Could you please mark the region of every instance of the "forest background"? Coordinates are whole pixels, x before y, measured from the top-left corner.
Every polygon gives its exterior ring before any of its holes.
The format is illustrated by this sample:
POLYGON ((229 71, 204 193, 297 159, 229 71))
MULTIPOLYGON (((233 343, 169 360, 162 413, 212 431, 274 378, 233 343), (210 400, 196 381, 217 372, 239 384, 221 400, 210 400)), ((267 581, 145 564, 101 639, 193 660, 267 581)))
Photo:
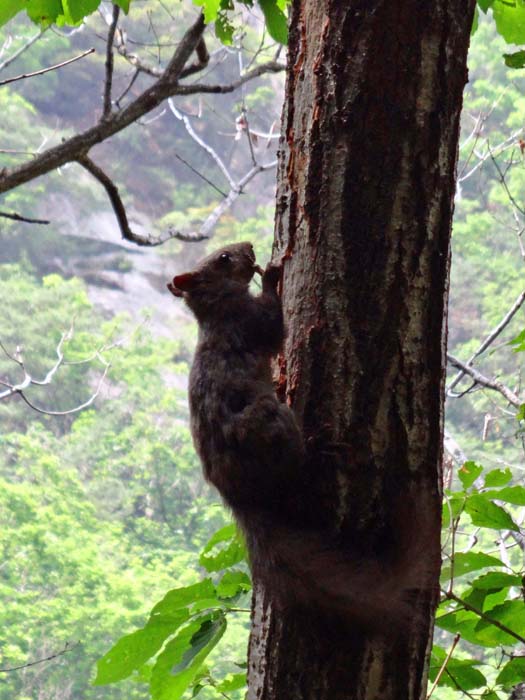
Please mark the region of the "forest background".
MULTIPOLYGON (((0 676, 0 699, 145 698, 144 673, 116 685, 92 686, 96 661, 123 635, 143 625, 151 606, 172 588, 198 583, 210 558, 198 556, 213 533, 230 522, 215 493, 203 484, 187 425, 186 381, 196 334, 195 325, 165 289, 166 282, 211 249, 230 241, 252 240, 261 265, 269 258, 272 240, 275 172, 270 168, 259 173, 215 223, 207 240, 196 242, 169 241, 159 248, 140 248, 123 241, 105 193, 98 182, 76 163, 6 194, 0 208, 52 222, 44 226, 0 218, 0 380, 18 382, 21 359, 32 376, 44 379, 63 348, 66 361, 44 386, 31 386, 25 395, 35 406, 62 416, 31 409, 20 396, 6 395, 0 406, 0 544, 0 644, 2 669, 26 666, 0 676), (32 667, 24 664, 57 654, 56 658, 32 667), (96 396, 82 411, 69 411, 96 396)), ((501 393, 501 386, 520 396, 520 364, 525 342, 523 309, 524 152, 525 81, 522 71, 507 67, 501 55, 510 50, 491 23, 482 19, 473 39, 469 57, 470 82, 466 88, 454 227, 449 336, 450 355, 466 362, 512 310, 512 317, 477 366, 484 379, 498 377, 499 386, 488 387, 467 377, 449 391, 447 406, 447 485, 455 488, 445 508, 445 544, 450 550, 451 534, 465 553, 463 574, 498 565, 487 560, 473 564, 474 549, 506 563, 506 576, 514 575, 502 597, 500 588, 491 601, 470 596, 487 611, 502 603, 523 560, 523 541, 497 513, 469 513, 459 527, 459 488, 470 489, 485 469, 485 486, 523 485, 522 409, 501 393), (458 482, 458 466, 469 463, 458 482)), ((200 231, 232 185, 210 148, 238 183, 256 161, 270 166, 275 158, 282 94, 282 73, 260 77, 231 94, 176 98, 96 149, 97 160, 117 179, 137 231, 200 231), (206 142, 208 150, 192 136, 191 131, 206 142), (247 125, 256 137, 246 138, 247 125)), ((5 167, 91 124, 102 108, 105 42, 111 6, 104 6, 81 27, 40 30, 21 17, 1 29, 0 80, 55 64, 94 46, 97 52, 59 71, 0 87, 0 167, 5 167), (13 62, 8 60, 35 35, 36 41, 13 62)), ((465 642, 454 649, 455 673, 442 677, 433 697, 447 699, 464 692, 494 700, 519 679, 517 670, 500 678, 511 652, 494 636, 480 648, 468 617, 461 631, 465 642)), ((191 687, 202 697, 241 697, 236 681, 242 674, 249 621, 249 585, 238 551, 228 562, 235 565, 237 602, 229 610, 227 635, 191 687)), ((128 45, 153 65, 160 65, 195 12, 192 6, 171 0, 156 4, 137 0, 124 21, 128 45)), ((243 30, 231 46, 209 46, 215 58, 211 78, 234 81, 241 68, 278 56, 278 48, 263 30, 263 19, 251 11, 243 17, 243 30)), ((450 613, 438 630, 434 673, 463 620, 450 613)), ((135 73, 132 62, 116 55, 115 94, 124 91, 135 73)), ((524 522, 519 495, 508 507, 519 526, 524 522)), ((147 76, 139 75, 129 90, 138 91, 147 76)), ((450 380, 458 372, 451 363, 450 380)))

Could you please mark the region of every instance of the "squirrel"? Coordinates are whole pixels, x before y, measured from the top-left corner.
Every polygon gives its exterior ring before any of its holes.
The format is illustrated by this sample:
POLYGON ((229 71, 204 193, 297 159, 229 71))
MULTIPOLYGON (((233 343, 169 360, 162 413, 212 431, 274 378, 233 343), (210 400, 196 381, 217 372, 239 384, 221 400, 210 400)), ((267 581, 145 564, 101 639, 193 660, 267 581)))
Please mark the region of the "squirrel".
POLYGON ((192 271, 177 275, 167 286, 175 297, 182 298, 193 313, 199 325, 199 339, 189 379, 190 424, 194 444, 203 466, 205 478, 215 486, 245 534, 252 574, 269 591, 278 606, 298 605, 330 610, 368 628, 385 626, 385 622, 413 616, 406 595, 419 585, 421 577, 412 555, 393 556, 386 563, 376 556, 365 557, 357 546, 353 552, 339 548, 333 534, 311 520, 312 474, 301 431, 292 410, 278 399, 272 382, 271 360, 281 349, 285 337, 281 302, 277 289, 281 272, 280 267, 270 263, 264 271, 257 265, 252 244, 244 242, 224 247, 207 257, 192 271), (249 290, 249 284, 256 273, 262 276, 262 292, 256 297, 249 290))

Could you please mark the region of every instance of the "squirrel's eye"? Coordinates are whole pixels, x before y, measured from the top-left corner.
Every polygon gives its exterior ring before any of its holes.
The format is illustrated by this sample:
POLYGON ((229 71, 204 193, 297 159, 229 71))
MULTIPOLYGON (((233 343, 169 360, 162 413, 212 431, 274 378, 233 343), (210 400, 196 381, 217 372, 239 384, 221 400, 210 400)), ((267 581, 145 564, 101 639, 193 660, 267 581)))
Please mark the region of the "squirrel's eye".
POLYGON ((227 263, 231 262, 231 258, 230 254, 226 253, 222 253, 219 258, 220 262, 223 263, 227 263))

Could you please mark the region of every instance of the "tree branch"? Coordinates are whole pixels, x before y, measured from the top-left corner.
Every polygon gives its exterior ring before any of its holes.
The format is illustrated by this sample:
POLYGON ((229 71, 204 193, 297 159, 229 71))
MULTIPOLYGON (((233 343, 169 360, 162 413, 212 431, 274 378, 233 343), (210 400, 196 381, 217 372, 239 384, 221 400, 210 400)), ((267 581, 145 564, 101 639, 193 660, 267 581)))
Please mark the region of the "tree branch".
MULTIPOLYGON (((479 347, 469 359, 466 363, 466 365, 470 366, 474 360, 484 352, 488 348, 507 326, 520 308, 525 300, 525 290, 517 298, 512 306, 497 326, 492 330, 479 347)), ((465 374, 465 373, 462 369, 454 378, 450 383, 447 389, 447 395, 455 387, 465 374)))
POLYGON ((106 191, 109 198, 117 220, 123 238, 140 246, 155 246, 160 245, 171 239, 176 239, 191 242, 200 241, 207 237, 194 234, 184 234, 179 232, 171 231, 164 237, 156 237, 149 235, 145 236, 133 232, 129 224, 126 211, 117 186, 113 182, 109 176, 86 155, 78 158, 78 163, 100 182, 106 191))
POLYGON ((206 93, 223 94, 232 92, 247 82, 266 73, 276 73, 285 70, 285 65, 275 61, 268 61, 247 72, 242 76, 236 80, 228 84, 223 84, 213 85, 200 83, 196 83, 191 85, 181 85, 176 93, 182 95, 190 95, 198 93, 206 93))
POLYGON ((34 72, 23 74, 7 79, 0 81, 0 87, 16 81, 37 76, 60 68, 77 61, 95 52, 95 48, 90 48, 81 54, 75 57, 54 65, 34 72))
POLYGON ((0 668, 0 673, 7 673, 27 668, 52 660, 61 656, 79 646, 80 642, 71 645, 67 642, 64 648, 60 651, 43 658, 24 664, 18 666, 7 668, 0 668))
POLYGON ((51 222, 48 220, 43 220, 30 218, 22 216, 14 212, 6 212, 0 211, 0 217, 22 222, 36 224, 46 225, 51 222))
POLYGON ((181 113, 175 106, 172 99, 168 98, 168 104, 172 112, 177 119, 182 121, 185 127, 187 132, 192 139, 211 156, 216 163, 223 174, 232 190, 236 188, 236 184, 221 158, 220 157, 215 150, 200 137, 195 132, 188 117, 181 113))
POLYGON ((120 12, 120 9, 118 5, 114 4, 112 18, 108 32, 106 48, 106 58, 105 65, 106 75, 104 89, 103 118, 106 119, 110 116, 112 109, 112 103, 111 98, 114 60, 113 53, 113 47, 114 39, 120 12))
POLYGON ((514 638, 515 639, 525 645, 525 638, 514 631, 499 621, 494 619, 488 614, 471 605, 450 591, 442 591, 446 598, 447 599, 453 600, 462 606, 466 610, 472 612, 478 616, 514 638))
POLYGON ((23 380, 15 385, 1 380, 0 384, 8 388, 0 393, 0 400, 8 399, 12 396, 17 395, 31 408, 41 414, 57 416, 63 416, 78 412, 83 409, 92 405, 99 395, 110 368, 111 364, 104 359, 103 352, 122 344, 122 340, 99 348, 90 356, 82 360, 67 363, 64 358, 63 347, 65 341, 71 339, 73 332, 73 325, 67 332, 63 334, 56 348, 57 359, 42 380, 34 379, 27 370, 18 347, 15 355, 11 354, 0 340, 0 348, 9 359, 18 365, 23 374, 23 380), (60 367, 64 365, 75 365, 89 363, 96 359, 104 366, 104 371, 98 382, 96 389, 86 402, 64 411, 54 411, 42 408, 36 405, 26 396, 25 392, 31 385, 44 386, 49 385, 60 367))
POLYGON ((447 360, 454 366, 460 369, 466 374, 472 377, 476 384, 480 385, 498 392, 512 405, 518 409, 523 402, 518 396, 502 383, 494 379, 490 379, 462 361, 447 353, 447 360))
POLYGON ((177 80, 186 62, 198 43, 205 28, 203 16, 199 15, 198 19, 186 32, 178 46, 170 63, 160 79, 146 90, 123 110, 100 122, 93 127, 64 141, 58 145, 48 149, 24 164, 0 171, 0 193, 5 192, 64 165, 64 164, 78 159, 89 151, 91 147, 119 132, 144 115, 154 109, 168 97, 178 92, 177 80))
POLYGON ((24 44, 11 56, 3 61, 0 65, 0 72, 6 68, 28 49, 46 32, 49 27, 45 27, 32 37, 24 44))

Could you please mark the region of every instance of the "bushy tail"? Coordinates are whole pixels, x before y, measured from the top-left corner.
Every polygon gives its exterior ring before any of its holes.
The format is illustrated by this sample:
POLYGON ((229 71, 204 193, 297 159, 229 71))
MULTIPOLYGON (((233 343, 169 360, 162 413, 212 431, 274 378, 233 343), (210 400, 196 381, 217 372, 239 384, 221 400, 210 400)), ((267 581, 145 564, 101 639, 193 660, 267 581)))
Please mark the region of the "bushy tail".
POLYGON ((437 584, 436 575, 429 571, 427 554, 429 545, 427 528, 415 526, 413 537, 403 539, 395 552, 390 552, 385 559, 377 555, 364 554, 360 549, 342 551, 331 542, 329 537, 309 529, 304 530, 276 524, 264 513, 250 515, 250 528, 245 528, 250 553, 253 576, 268 590, 279 607, 300 606, 328 612, 341 617, 347 622, 374 631, 384 630, 388 626, 400 633, 414 622, 417 600, 422 592, 437 584))

